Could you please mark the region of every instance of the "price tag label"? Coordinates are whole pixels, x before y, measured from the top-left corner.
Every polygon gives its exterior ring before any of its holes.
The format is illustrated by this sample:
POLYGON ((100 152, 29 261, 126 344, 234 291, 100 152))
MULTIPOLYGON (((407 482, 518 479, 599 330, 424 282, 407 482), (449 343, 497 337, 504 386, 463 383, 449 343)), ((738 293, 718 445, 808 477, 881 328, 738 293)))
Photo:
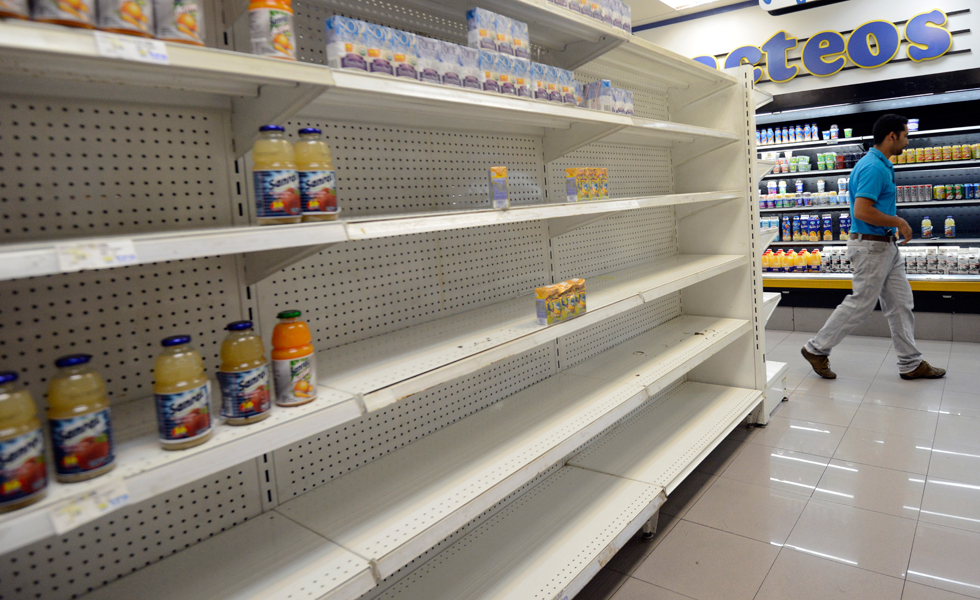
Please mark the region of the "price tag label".
POLYGON ((134 264, 138 263, 138 257, 132 240, 122 240, 69 243, 56 245, 59 267, 62 272, 71 272, 84 270, 108 268, 134 264))
POLYGON ((59 535, 111 512, 129 503, 130 496, 123 480, 117 480, 97 490, 91 491, 69 500, 51 511, 51 519, 55 532, 59 535))
POLYGON ((99 54, 105 57, 159 64, 170 64, 167 46, 161 41, 135 37, 95 32, 96 43, 99 54))

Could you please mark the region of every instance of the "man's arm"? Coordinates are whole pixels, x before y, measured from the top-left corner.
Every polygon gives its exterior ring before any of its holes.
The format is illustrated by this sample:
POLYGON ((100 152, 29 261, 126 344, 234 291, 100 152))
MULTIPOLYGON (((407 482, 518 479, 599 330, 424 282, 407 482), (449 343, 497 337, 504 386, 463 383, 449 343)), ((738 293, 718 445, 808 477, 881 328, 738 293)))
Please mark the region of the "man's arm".
POLYGON ((912 239, 912 230, 908 223, 901 217, 888 215, 875 208, 875 201, 865 197, 858 197, 855 199, 854 214, 855 218, 871 225, 886 227, 896 227, 904 239, 900 244, 905 244, 912 239))

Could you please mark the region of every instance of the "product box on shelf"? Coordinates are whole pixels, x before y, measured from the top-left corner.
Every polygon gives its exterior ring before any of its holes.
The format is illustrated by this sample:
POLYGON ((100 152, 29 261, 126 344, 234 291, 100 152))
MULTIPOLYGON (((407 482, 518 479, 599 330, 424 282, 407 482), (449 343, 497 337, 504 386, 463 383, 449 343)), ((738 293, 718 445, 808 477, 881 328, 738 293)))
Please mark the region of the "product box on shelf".
MULTIPOLYGON (((441 84, 443 71, 442 64, 440 58, 440 41, 422 36, 418 36, 416 39, 418 58, 418 63, 417 68, 420 81, 437 84, 441 84)), ((456 76, 458 82, 458 72, 456 76)))
POLYGON ((395 76, 418 80, 417 64, 418 65, 417 45, 416 34, 398 30, 391 30, 392 40, 393 68, 395 76))
POLYGON ((474 8, 467 12, 467 39, 469 47, 475 48, 483 50, 497 51, 496 34, 496 14, 484 9, 478 8, 474 8))
POLYGON ((365 40, 365 23, 357 20, 336 15, 326 19, 327 65, 333 68, 351 68, 364 71, 368 71, 367 56, 367 48, 365 40))

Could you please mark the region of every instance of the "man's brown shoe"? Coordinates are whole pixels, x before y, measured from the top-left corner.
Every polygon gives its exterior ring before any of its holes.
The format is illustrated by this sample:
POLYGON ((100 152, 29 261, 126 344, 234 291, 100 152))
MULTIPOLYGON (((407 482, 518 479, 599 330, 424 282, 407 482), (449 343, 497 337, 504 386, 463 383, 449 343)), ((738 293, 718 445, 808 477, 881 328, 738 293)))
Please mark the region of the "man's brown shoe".
POLYGON ((836 379, 836 375, 829 367, 829 357, 810 353, 809 353, 804 346, 801 350, 802 355, 809 363, 814 371, 820 376, 827 379, 836 379))
POLYGON ((946 373, 946 369, 937 368, 932 366, 924 360, 922 360, 916 369, 907 373, 901 373, 900 377, 905 380, 924 379, 936 379, 944 377, 946 373))

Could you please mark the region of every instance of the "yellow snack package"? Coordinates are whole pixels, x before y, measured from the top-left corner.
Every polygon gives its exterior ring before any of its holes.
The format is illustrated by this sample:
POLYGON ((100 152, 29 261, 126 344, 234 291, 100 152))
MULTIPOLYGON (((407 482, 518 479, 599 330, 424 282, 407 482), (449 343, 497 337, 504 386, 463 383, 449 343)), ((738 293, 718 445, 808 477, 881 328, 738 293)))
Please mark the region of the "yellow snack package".
POLYGON ((546 285, 535 289, 536 305, 536 312, 538 323, 545 326, 556 322, 560 320, 560 303, 558 299, 557 285, 546 285))
POLYGON ((588 201, 592 199, 592 189, 589 180, 588 169, 584 168, 576 169, 576 191, 578 201, 588 201))
POLYGON ((600 194, 599 173, 597 168, 588 168, 588 181, 592 200, 597 200, 601 198, 600 194))
POLYGON ((498 166, 489 168, 490 198, 494 209, 502 210, 509 208, 509 202, 507 176, 507 166, 498 166))
POLYGON ((574 315, 576 316, 586 313, 585 279, 572 279, 567 282, 571 285, 571 293, 573 297, 574 309, 574 315))
POLYGON ((602 168, 598 170, 600 175, 598 176, 599 182, 600 198, 605 199, 609 198, 609 192, 608 169, 602 168))
POLYGON ((563 321, 573 316, 572 311, 573 310, 571 297, 572 295, 572 286, 568 281, 556 284, 557 292, 558 293, 557 302, 559 309, 559 321, 563 321))
POLYGON ((576 202, 580 200, 578 190, 578 168, 566 168, 566 202, 576 202))

